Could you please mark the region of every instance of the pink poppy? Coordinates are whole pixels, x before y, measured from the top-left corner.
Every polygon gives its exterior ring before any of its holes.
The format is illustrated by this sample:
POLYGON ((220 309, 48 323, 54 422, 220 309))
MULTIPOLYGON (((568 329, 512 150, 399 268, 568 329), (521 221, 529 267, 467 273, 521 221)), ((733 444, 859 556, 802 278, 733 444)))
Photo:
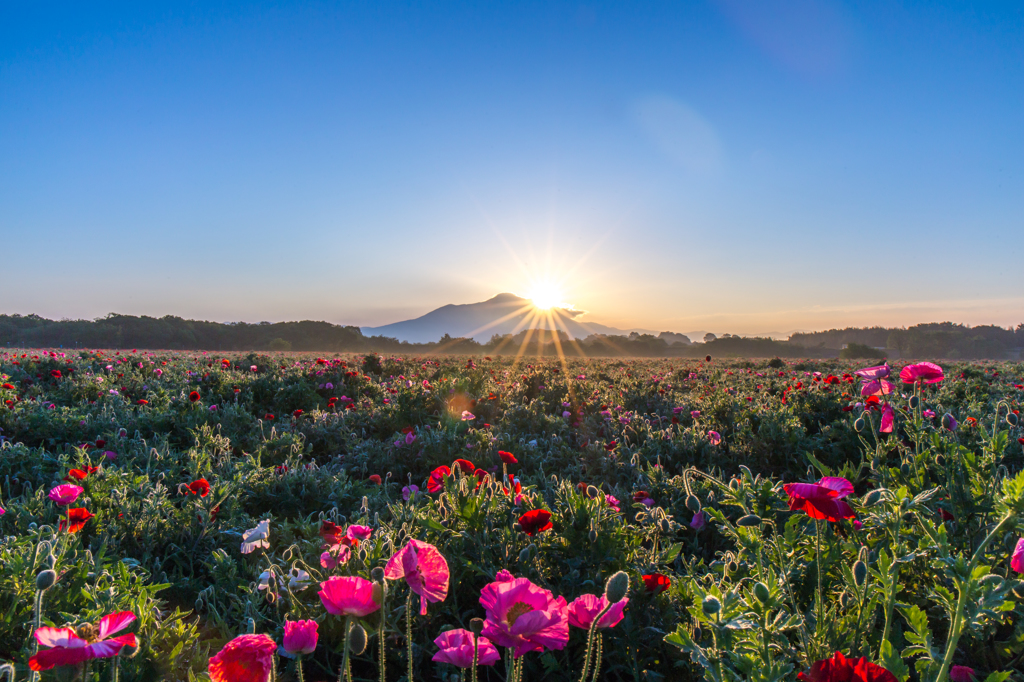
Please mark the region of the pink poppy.
POLYGON ((704 512, 700 511, 695 514, 694 515, 689 525, 693 529, 698 531, 703 528, 706 524, 706 518, 704 512))
POLYGON ((1011 567, 1015 572, 1024 573, 1024 538, 1018 539, 1018 541, 1012 554, 1011 561, 1011 567))
POLYGON ((805 483, 793 483, 784 485, 784 490, 790 498, 789 503, 791 511, 802 510, 814 519, 825 519, 835 522, 842 518, 854 518, 854 513, 851 507, 841 499, 853 493, 853 486, 847 479, 836 477, 824 477, 815 484, 805 483))
MULTIPOLYGON (((600 613, 608 604, 608 600, 604 595, 584 594, 573 601, 568 607, 569 624, 582 629, 589 629, 594 621, 600 613)), ((602 616, 596 627, 600 628, 610 628, 618 624, 623 619, 623 611, 629 600, 625 598, 612 605, 610 609, 602 616)))
POLYGON ((441 602, 447 597, 449 586, 449 568, 447 562, 435 546, 415 539, 410 539, 406 546, 394 554, 385 566, 385 577, 390 580, 405 579, 412 591, 421 596, 420 615, 425 615, 427 611, 427 602, 441 602))
POLYGON ((286 621, 284 627, 283 648, 286 653, 294 655, 312 653, 316 648, 318 640, 318 623, 312 620, 286 621))
POLYGON ((264 634, 244 634, 231 640, 209 661, 208 670, 212 682, 267 682, 274 665, 274 654, 278 647, 271 638, 264 634))
MULTIPOLYGON (((460 668, 472 668, 474 653, 473 633, 464 629, 452 629, 444 632, 433 641, 441 649, 432 657, 432 661, 452 664, 460 668)), ((493 665, 500 659, 500 655, 494 645, 485 637, 479 636, 477 640, 478 656, 477 661, 478 665, 493 665)))
POLYGON ((886 378, 890 376, 891 368, 886 364, 870 367, 854 371, 853 374, 868 380, 873 380, 886 378))
POLYGON ((933 384, 943 381, 944 375, 942 368, 935 364, 930 362, 921 362, 904 367, 900 373, 900 377, 903 382, 910 384, 919 382, 925 384, 933 384))
POLYGON ((974 682, 975 678, 975 673, 974 669, 967 666, 954 665, 950 668, 949 675, 950 682, 974 682))
POLYGON ((373 531, 371 527, 359 525, 351 525, 347 527, 346 536, 351 540, 358 540, 356 541, 364 540, 370 537, 373 531))
POLYGON ((109 636, 124 629, 137 619, 132 612, 126 611, 105 616, 95 625, 88 624, 74 628, 57 628, 44 626, 37 629, 34 634, 39 645, 50 648, 40 651, 29 659, 29 667, 35 671, 47 670, 57 666, 71 666, 80 664, 87 660, 99 658, 107 658, 117 655, 124 646, 137 647, 135 635, 130 633, 108 639, 109 636))
POLYGON ((336 576, 330 578, 321 584, 321 590, 318 594, 327 611, 334 615, 363 617, 378 610, 380 606, 374 596, 374 586, 372 582, 357 576, 336 576))
POLYGON ((411 499, 415 499, 416 495, 419 491, 419 487, 414 484, 402 487, 402 494, 403 500, 408 501, 411 499))
POLYGON ((892 433, 894 428, 894 410, 890 404, 886 403, 882 409, 882 414, 879 429, 879 433, 892 433))
POLYGON ((719 445, 721 443, 722 439, 721 435, 717 432, 712 430, 708 432, 708 438, 710 443, 715 446, 719 445))
POLYGON ((889 395, 895 391, 895 385, 891 382, 885 379, 876 379, 864 383, 861 389, 861 395, 864 397, 882 395, 889 395))
POLYGON ((333 569, 342 564, 347 563, 351 556, 351 551, 350 546, 343 544, 337 544, 330 547, 321 554, 320 561, 322 567, 329 570, 333 569))
POLYGON ((84 492, 84 488, 71 484, 62 484, 51 489, 48 494, 49 498, 59 506, 66 506, 76 501, 80 495, 84 492))
POLYGON ((514 648, 514 656, 519 657, 532 651, 561 650, 566 646, 569 636, 568 608, 565 599, 560 596, 556 598, 551 592, 536 585, 526 578, 518 578, 508 581, 491 583, 482 588, 480 602, 486 612, 483 634, 499 646, 514 648))

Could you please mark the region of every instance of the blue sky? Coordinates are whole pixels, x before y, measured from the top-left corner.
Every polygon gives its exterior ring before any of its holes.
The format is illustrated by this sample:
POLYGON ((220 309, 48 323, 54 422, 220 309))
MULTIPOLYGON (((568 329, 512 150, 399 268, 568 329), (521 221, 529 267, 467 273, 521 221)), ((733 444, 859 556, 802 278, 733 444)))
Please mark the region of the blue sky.
POLYGON ((765 1, 643 3, 124 3, 85 8, 81 3, 6 3, 0 6, 0 236, 3 240, 2 311, 89 318, 112 312, 235 320, 318 319, 364 325, 389 323, 450 303, 474 302, 504 291, 526 294, 547 281, 595 322, 660 330, 750 333, 869 324, 902 325, 944 320, 1015 325, 1024 319, 1024 3, 765 1))

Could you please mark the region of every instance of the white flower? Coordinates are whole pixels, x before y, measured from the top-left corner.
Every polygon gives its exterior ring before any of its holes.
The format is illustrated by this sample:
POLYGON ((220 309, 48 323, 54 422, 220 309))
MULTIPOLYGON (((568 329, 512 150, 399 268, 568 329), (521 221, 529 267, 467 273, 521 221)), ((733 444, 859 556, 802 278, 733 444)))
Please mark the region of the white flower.
POLYGON ((258 589, 263 590, 268 589, 270 581, 273 577, 273 573, 269 570, 265 570, 260 574, 259 581, 258 589))
POLYGON ((255 528, 249 529, 243 533, 243 541, 241 545, 241 552, 244 554, 252 553, 256 548, 265 548, 269 547, 268 536, 269 538, 269 519, 265 519, 258 524, 255 528))
POLYGON ((310 576, 306 571, 296 568, 291 568, 288 584, 289 589, 293 591, 300 591, 306 589, 311 581, 310 576))

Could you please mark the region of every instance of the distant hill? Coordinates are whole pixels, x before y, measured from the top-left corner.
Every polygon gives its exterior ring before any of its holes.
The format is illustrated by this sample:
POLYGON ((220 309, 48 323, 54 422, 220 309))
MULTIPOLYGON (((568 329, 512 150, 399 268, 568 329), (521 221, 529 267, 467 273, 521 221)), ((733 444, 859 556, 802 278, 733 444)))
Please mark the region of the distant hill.
POLYGON ((446 334, 454 338, 471 338, 479 342, 486 342, 495 335, 515 334, 531 326, 539 328, 565 331, 570 338, 582 339, 594 334, 625 336, 632 332, 643 333, 655 333, 644 329, 619 329, 599 324, 582 322, 576 319, 581 315, 581 311, 558 309, 551 311, 559 322, 553 325, 543 316, 539 321, 527 322, 537 311, 530 300, 510 293, 501 293, 486 301, 460 305, 451 304, 443 306, 417 318, 378 327, 362 327, 362 333, 367 336, 383 336, 413 343, 423 343, 434 342, 446 334))

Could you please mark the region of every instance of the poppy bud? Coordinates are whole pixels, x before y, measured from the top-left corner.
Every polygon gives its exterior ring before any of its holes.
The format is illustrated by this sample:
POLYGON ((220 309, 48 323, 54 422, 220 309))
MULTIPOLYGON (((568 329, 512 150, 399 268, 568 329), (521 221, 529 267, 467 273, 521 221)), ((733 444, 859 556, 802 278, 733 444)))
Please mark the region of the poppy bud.
POLYGON ((695 625, 693 631, 692 639, 696 642, 700 640, 701 634, 701 630, 699 625, 695 625))
POLYGON ((628 574, 623 571, 618 571, 610 577, 606 583, 605 590, 605 597, 609 603, 616 603, 622 600, 628 592, 630 583, 628 574))
POLYGON ((1019 420, 1017 414, 1011 412, 1006 415, 1006 422, 1011 426, 1016 426, 1019 420))
POLYGON ((955 429, 957 424, 956 420, 949 412, 943 415, 941 422, 944 429, 951 431, 955 429))
POLYGON ((365 549, 366 548, 360 548, 358 553, 358 557, 360 561, 365 563, 367 557, 367 553, 365 549))
POLYGON ((942 454, 938 454, 935 458, 935 464, 940 467, 944 467, 946 462, 945 458, 942 454))
POLYGON ((853 575, 857 587, 861 587, 864 585, 867 575, 867 565, 862 561, 858 560, 853 567, 853 575))
POLYGON ((383 582, 375 582, 372 586, 371 596, 375 602, 379 604, 383 604, 384 600, 384 596, 385 590, 383 582))
POLYGON ((351 652, 355 655, 360 655, 364 652, 367 645, 367 634, 364 628, 359 624, 355 624, 349 632, 348 639, 348 644, 351 652))
POLYGON ((756 582, 754 586, 754 596, 763 604, 767 604, 770 599, 770 592, 767 586, 762 582, 756 582))
POLYGON ((586 493, 589 498, 593 499, 597 497, 599 493, 598 489, 594 485, 589 485, 586 489, 586 493))
POLYGON ((273 591, 267 590, 265 597, 269 604, 273 604, 276 602, 277 596, 273 591))
POLYGON ((513 531, 517 532, 522 532, 522 526, 518 522, 514 524, 513 525, 513 531))
POLYGON ((385 573, 384 569, 378 566, 372 569, 370 573, 371 577, 373 581, 378 583, 383 581, 385 577, 385 573))
POLYGON ((911 409, 916 409, 919 404, 919 396, 914 395, 909 398, 909 405, 911 409))
POLYGON ((686 499, 685 505, 691 512, 696 513, 701 512, 701 504, 699 498, 691 493, 686 499))
POLYGON ((662 519, 659 523, 659 529, 664 533, 669 533, 671 530, 671 523, 666 519, 662 519))
POLYGON ((910 463, 904 462, 900 467, 901 474, 906 477, 910 475, 911 471, 910 463))
POLYGON ((854 422, 853 426, 854 426, 855 431, 859 432, 863 431, 865 425, 865 421, 862 417, 858 417, 854 422))
POLYGON ((470 631, 479 636, 482 632, 484 625, 483 619, 479 618, 474 618, 470 620, 469 627, 470 631))
POLYGON ((872 490, 864 499, 864 504, 867 506, 872 506, 878 503, 881 498, 881 490, 872 490))
POLYGON ((54 570, 50 569, 46 569, 38 573, 36 577, 36 588, 40 591, 44 591, 53 585, 56 580, 56 574, 54 570))
POLYGON ((519 552, 519 561, 524 564, 529 562, 531 557, 530 558, 530 553, 529 548, 525 548, 519 552))
POLYGON ((706 596, 702 602, 702 609, 705 614, 710 616, 718 613, 721 609, 721 602, 713 595, 706 596))
POLYGON ((590 530, 588 536, 590 543, 596 543, 598 536, 597 532, 594 530, 590 530))
POLYGON ((754 527, 759 526, 762 522, 762 518, 754 514, 748 514, 737 520, 736 525, 744 527, 754 527))

